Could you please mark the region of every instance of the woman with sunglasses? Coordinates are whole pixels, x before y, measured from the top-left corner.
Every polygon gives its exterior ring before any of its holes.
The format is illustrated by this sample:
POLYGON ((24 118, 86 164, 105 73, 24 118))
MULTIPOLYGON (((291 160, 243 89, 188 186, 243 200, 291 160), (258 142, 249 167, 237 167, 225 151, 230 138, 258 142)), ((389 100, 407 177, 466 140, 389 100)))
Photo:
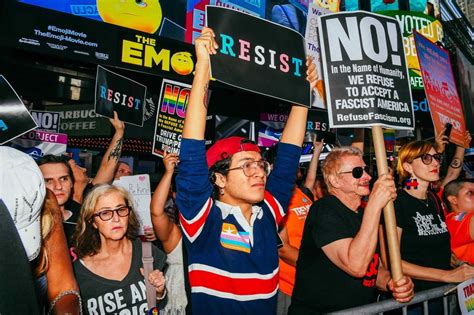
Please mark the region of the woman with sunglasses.
MULTIPOLYGON (((76 230, 73 239, 79 259, 74 262, 74 269, 83 302, 83 309, 85 314, 110 314, 114 313, 145 314, 147 310, 147 300, 142 259, 142 245, 138 237, 139 222, 132 206, 133 202, 130 195, 120 187, 104 184, 96 187, 88 194, 83 203, 76 230)), ((166 296, 165 279, 162 272, 167 256, 153 245, 152 249, 153 263, 153 271, 149 273, 148 281, 156 290, 157 302, 164 302, 166 296)))
MULTIPOLYGON (((395 207, 403 270, 404 274, 413 278, 415 289, 418 292, 433 288, 444 283, 462 282, 474 276, 474 267, 464 265, 455 269, 451 269, 450 264, 451 253, 449 232, 445 223, 443 209, 439 198, 429 190, 430 184, 439 180, 439 173, 442 155, 436 152, 432 144, 424 141, 414 141, 403 146, 399 152, 397 168, 400 178, 400 182, 404 184, 404 188, 399 192, 394 204, 395 207)), ((442 311, 442 303, 431 302, 430 311, 442 311)))

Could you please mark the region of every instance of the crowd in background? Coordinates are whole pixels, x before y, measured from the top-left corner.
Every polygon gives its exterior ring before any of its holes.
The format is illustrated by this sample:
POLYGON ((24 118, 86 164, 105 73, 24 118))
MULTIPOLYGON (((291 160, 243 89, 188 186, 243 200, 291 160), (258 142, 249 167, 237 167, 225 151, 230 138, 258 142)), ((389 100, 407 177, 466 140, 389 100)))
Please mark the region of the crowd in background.
MULTIPOLYGON (((449 140, 442 131, 433 142, 411 141, 399 150, 396 164, 389 174, 370 175, 363 154, 363 142, 333 149, 318 166, 324 140, 315 139, 313 156, 304 179, 298 167, 305 130, 307 108, 293 106, 278 146, 263 153, 257 145, 240 137, 221 139, 206 151, 204 137, 207 110, 205 104, 209 79, 209 58, 216 50, 213 31, 205 28, 195 44, 198 61, 184 127, 180 155, 164 151, 163 162, 165 171, 153 194, 150 209, 152 227, 144 227, 144 235, 140 237, 140 225, 130 193, 112 184, 112 180, 131 175, 130 167, 120 160, 125 126, 116 116, 111 120, 115 133, 94 178, 87 178, 85 169, 66 157, 44 156, 37 161, 23 153, 6 146, 0 147, 0 198, 11 217, 24 250, 24 258, 29 264, 12 264, 9 257, 1 258, 1 269, 10 270, 10 279, 4 274, 3 286, 17 283, 25 293, 30 285, 35 291, 27 298, 10 287, 8 299, 2 299, 0 313, 17 313, 22 306, 31 313, 144 314, 153 306, 162 314, 313 314, 330 312, 377 301, 379 295, 391 297, 402 303, 410 301, 416 293, 446 283, 459 283, 474 276, 474 182, 460 177, 465 148, 457 147, 444 177, 440 177, 441 163, 449 140), (394 202, 404 277, 392 280, 383 241, 379 236, 382 210, 390 200, 394 202)), ((429 303, 430 313, 442 313, 442 301, 434 300, 429 303)), ((316 78, 315 68, 309 59, 307 78, 312 85, 316 78)), ((16 244, 14 238, 6 243, 2 234, 5 253, 16 244)), ((421 313, 422 309, 416 305, 408 309, 413 314, 421 313)), ((465 141, 468 147, 472 139, 467 131, 465 141)))

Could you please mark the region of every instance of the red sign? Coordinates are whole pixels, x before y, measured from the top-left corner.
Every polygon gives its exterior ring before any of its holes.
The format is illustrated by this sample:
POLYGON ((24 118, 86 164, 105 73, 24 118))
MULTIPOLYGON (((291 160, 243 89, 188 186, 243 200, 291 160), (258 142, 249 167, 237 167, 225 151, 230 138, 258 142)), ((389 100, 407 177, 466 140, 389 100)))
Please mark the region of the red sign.
POLYGON ((465 127, 465 123, 462 106, 457 91, 448 52, 439 47, 415 31, 415 38, 417 53, 420 64, 427 99, 436 133, 440 133, 447 123, 451 123, 453 127, 450 137, 450 141, 460 146, 465 147, 464 139, 465 127))

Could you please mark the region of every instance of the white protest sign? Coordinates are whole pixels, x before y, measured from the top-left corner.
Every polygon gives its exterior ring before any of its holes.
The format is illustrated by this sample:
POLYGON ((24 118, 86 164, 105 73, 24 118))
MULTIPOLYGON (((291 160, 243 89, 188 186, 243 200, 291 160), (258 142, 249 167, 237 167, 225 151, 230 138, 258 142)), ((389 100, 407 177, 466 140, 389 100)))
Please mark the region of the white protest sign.
POLYGON ((321 49, 327 106, 331 128, 343 128, 380 126, 397 129, 414 129, 414 116, 406 61, 400 27, 396 19, 364 11, 354 11, 319 16, 319 34, 321 49))
MULTIPOLYGON (((326 8, 324 8, 315 3, 309 3, 308 11, 306 28, 305 33, 305 37, 307 48, 307 54, 314 58, 314 62, 316 66, 318 75, 322 76, 322 68, 320 56, 320 48, 318 36, 318 16, 328 14, 333 12, 326 8)), ((326 109, 325 99, 324 92, 324 86, 321 76, 320 79, 317 83, 315 92, 313 92, 311 106, 317 108, 326 109)))
POLYGON ((43 156, 51 154, 52 155, 60 156, 66 152, 67 146, 67 141, 68 137, 67 134, 47 132, 36 130, 27 133, 18 138, 12 140, 12 147, 13 147, 26 153, 33 157, 34 159, 38 159, 43 156))
POLYGON ((463 315, 466 314, 474 314, 474 278, 465 281, 457 286, 457 292, 460 309, 463 315))
POLYGON ((148 174, 141 174, 143 175, 126 176, 122 176, 119 180, 115 180, 113 184, 121 187, 128 191, 133 197, 135 202, 134 207, 139 218, 141 222, 140 230, 140 234, 144 234, 143 227, 146 226, 152 227, 150 212, 151 195, 150 180, 148 174))

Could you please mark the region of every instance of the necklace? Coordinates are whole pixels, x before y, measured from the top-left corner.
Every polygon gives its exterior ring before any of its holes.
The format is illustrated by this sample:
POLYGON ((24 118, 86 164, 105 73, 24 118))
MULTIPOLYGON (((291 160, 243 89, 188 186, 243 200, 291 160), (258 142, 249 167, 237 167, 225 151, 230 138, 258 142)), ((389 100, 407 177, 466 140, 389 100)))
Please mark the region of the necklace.
POLYGON ((415 197, 414 198, 427 207, 429 206, 429 198, 425 199, 419 199, 415 197))
POLYGON ((407 192, 407 194, 411 196, 412 198, 416 200, 422 204, 426 207, 429 207, 429 196, 428 194, 426 199, 421 199, 416 197, 412 195, 407 192))

